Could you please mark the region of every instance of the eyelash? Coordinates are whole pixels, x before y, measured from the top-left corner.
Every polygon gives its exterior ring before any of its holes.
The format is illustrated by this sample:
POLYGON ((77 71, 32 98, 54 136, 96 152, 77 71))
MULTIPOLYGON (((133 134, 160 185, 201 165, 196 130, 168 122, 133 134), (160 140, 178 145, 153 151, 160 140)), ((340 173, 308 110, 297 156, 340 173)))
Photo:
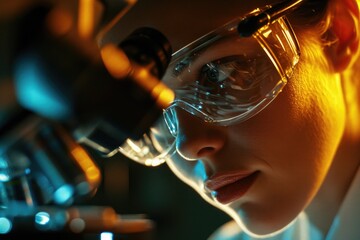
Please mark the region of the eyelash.
POLYGON ((237 90, 245 90, 253 86, 256 80, 254 76, 255 70, 253 66, 256 65, 256 58, 252 63, 241 61, 238 56, 234 56, 217 60, 206 64, 202 66, 200 71, 199 71, 197 83, 198 85, 213 86, 222 88, 230 84, 240 89, 237 90))

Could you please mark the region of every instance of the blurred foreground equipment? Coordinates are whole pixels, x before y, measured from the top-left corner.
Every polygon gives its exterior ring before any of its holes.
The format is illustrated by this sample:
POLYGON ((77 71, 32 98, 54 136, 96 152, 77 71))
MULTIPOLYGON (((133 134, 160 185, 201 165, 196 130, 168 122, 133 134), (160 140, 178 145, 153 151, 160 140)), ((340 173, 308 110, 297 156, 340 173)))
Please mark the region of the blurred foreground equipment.
POLYGON ((101 45, 102 38, 131 7, 136 2, 126 1, 113 5, 113 1, 88 0, 70 1, 48 1, 34 0, 26 4, 10 0, 8 5, 1 3, 2 11, 7 7, 9 16, 0 19, 0 21, 11 21, 14 28, 11 35, 14 48, 9 57, 11 61, 11 85, 10 89, 14 90, 15 101, 9 106, 2 102, 0 106, 6 106, 6 111, 1 111, 0 140, 0 233, 15 236, 17 232, 28 231, 32 233, 48 233, 81 234, 86 233, 98 235, 105 231, 110 234, 150 233, 154 225, 145 218, 133 219, 115 214, 111 208, 86 207, 82 208, 73 206, 84 201, 96 193, 101 180, 101 173, 96 163, 85 149, 91 147, 102 156, 110 156, 117 152, 118 147, 128 138, 138 139, 154 122, 173 99, 173 92, 163 85, 160 81, 169 63, 172 51, 169 42, 160 32, 151 28, 141 28, 136 30, 120 43, 101 45), (114 6, 119 7, 118 11, 114 14, 114 6))

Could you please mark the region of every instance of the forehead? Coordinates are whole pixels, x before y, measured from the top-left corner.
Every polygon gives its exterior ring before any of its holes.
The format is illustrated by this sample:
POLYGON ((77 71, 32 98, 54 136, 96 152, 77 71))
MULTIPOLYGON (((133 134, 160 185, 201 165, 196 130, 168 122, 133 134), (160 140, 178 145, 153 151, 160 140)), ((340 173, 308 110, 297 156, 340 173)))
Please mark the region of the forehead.
POLYGON ((170 0, 138 0, 131 10, 122 18, 107 37, 106 41, 112 41, 119 42, 137 28, 146 26, 155 28, 162 32, 169 40, 175 51, 218 27, 235 18, 241 16, 258 7, 262 7, 267 4, 276 2, 277 1, 257 0, 170 0))

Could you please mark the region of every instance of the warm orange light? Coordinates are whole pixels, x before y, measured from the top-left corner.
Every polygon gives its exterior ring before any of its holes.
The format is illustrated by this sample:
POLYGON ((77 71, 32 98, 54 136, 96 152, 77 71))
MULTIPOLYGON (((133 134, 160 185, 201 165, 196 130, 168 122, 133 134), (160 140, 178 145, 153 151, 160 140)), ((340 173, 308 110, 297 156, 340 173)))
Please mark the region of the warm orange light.
POLYGON ((103 220, 103 224, 107 227, 113 227, 118 217, 114 209, 110 208, 105 208, 102 213, 101 219, 103 220))
POLYGON ((89 183, 93 186, 95 186, 99 184, 101 175, 100 171, 93 161, 84 149, 80 146, 77 146, 72 149, 71 153, 74 158, 84 172, 89 183))
POLYGON ((95 0, 79 0, 78 17, 78 31, 80 36, 84 38, 89 38, 93 35, 95 23, 95 0))
POLYGON ((160 82, 153 88, 152 93, 152 95, 155 99, 156 97, 156 104, 162 108, 163 109, 164 109, 170 106, 170 104, 174 101, 175 97, 175 96, 174 92, 161 82, 160 82))
POLYGON ((73 26, 73 19, 70 13, 67 11, 59 7, 55 9, 48 15, 46 23, 50 31, 54 34, 58 36, 61 36, 66 34, 70 32, 70 31, 73 26))
POLYGON ((173 101, 175 97, 175 95, 173 91, 164 84, 158 79, 151 75, 147 69, 140 69, 137 71, 135 71, 133 79, 142 87, 146 90, 150 92, 153 98, 155 99, 158 106, 164 109, 168 107, 173 101))
POLYGON ((118 79, 122 79, 129 75, 129 74, 131 70, 131 64, 126 54, 115 45, 113 44, 106 44, 101 50, 101 56, 104 64, 106 68, 113 77, 118 79))

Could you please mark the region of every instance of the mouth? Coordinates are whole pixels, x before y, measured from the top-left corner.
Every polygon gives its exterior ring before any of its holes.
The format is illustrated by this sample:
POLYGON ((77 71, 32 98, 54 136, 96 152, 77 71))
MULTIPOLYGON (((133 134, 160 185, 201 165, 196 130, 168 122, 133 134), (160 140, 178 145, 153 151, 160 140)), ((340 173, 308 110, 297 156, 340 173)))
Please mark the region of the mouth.
POLYGON ((205 188, 212 193, 213 196, 215 196, 216 200, 223 204, 226 204, 231 202, 242 197, 249 189, 253 184, 257 177, 259 172, 255 171, 256 172, 242 173, 238 173, 222 174, 216 175, 208 179, 205 183, 205 188))

